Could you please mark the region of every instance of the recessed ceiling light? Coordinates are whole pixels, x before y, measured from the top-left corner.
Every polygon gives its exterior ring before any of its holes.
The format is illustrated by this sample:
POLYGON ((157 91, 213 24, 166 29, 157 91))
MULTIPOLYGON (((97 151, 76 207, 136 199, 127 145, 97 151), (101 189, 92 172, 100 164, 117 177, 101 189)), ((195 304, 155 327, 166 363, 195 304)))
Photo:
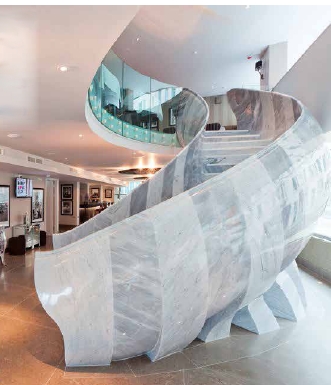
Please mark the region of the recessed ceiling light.
POLYGON ((67 156, 66 158, 63 159, 68 160, 67 156))
POLYGON ((7 137, 12 138, 17 138, 21 136, 20 134, 14 133, 10 133, 12 134, 7 134, 7 137))
POLYGON ((57 67, 60 72, 67 72, 69 70, 68 66, 62 65, 60 65, 57 67))
POLYGON ((79 134, 79 138, 83 138, 83 134, 79 134))
POLYGON ((140 37, 137 37, 136 39, 137 43, 140 39, 140 37))
POLYGON ((196 55, 198 54, 198 51, 196 51, 192 52, 196 55))

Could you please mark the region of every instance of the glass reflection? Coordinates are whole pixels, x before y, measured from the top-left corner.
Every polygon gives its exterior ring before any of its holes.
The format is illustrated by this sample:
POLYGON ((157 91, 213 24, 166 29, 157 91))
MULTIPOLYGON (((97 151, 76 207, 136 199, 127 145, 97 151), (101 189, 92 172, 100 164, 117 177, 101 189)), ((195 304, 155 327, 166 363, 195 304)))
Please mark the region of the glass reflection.
POLYGON ((89 89, 89 103, 94 114, 101 123, 113 132, 132 139, 150 143, 160 144, 170 146, 179 146, 176 135, 176 115, 179 96, 182 89, 169 84, 163 83, 141 74, 133 69, 116 56, 111 49, 104 59, 95 76, 89 89))

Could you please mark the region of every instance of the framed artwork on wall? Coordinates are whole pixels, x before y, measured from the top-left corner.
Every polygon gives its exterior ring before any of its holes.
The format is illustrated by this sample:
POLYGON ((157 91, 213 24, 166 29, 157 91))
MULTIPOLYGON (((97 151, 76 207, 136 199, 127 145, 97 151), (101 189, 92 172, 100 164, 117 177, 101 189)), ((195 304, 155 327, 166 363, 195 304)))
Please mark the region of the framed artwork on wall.
POLYGON ((10 227, 10 186, 8 185, 0 185, 0 226, 9 227, 10 227))
POLYGON ((34 223, 39 223, 44 221, 44 189, 42 188, 33 188, 31 202, 31 222, 34 223))
POLYGON ((175 116, 173 108, 169 108, 169 126, 175 126, 176 124, 176 116, 175 116))
POLYGON ((151 129, 156 130, 158 130, 159 124, 159 122, 157 118, 156 120, 152 120, 151 123, 151 129))
POLYGON ((100 188, 91 188, 90 191, 91 195, 91 199, 99 199, 100 197, 100 188))
POLYGON ((112 196, 112 191, 114 191, 110 188, 106 188, 105 191, 105 198, 112 198, 113 194, 112 196))
POLYGON ((65 200, 61 202, 61 215, 73 215, 73 201, 71 200, 65 200))
POLYGON ((64 200, 70 199, 71 201, 73 198, 73 184, 62 184, 61 187, 61 199, 64 200))

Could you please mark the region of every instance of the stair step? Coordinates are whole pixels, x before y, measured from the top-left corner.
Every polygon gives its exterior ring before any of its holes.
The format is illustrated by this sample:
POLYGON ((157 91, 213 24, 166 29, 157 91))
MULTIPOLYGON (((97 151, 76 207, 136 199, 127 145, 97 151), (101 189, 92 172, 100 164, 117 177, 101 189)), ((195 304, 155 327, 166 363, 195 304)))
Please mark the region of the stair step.
POLYGON ((251 131, 247 130, 236 130, 218 131, 206 131, 205 129, 204 134, 206 136, 211 136, 215 135, 215 134, 224 136, 231 135, 236 135, 247 134, 251 131))
POLYGON ((220 136, 218 135, 205 137, 204 135, 201 140, 205 143, 214 142, 222 142, 239 141, 258 140, 260 139, 260 134, 249 134, 245 135, 237 135, 229 136, 231 135, 225 136, 220 136))
POLYGON ((221 142, 203 142, 202 145, 202 150, 224 150, 226 151, 230 149, 236 150, 236 151, 241 149, 252 148, 261 149, 265 147, 272 142, 269 140, 252 140, 250 141, 245 141, 221 142))

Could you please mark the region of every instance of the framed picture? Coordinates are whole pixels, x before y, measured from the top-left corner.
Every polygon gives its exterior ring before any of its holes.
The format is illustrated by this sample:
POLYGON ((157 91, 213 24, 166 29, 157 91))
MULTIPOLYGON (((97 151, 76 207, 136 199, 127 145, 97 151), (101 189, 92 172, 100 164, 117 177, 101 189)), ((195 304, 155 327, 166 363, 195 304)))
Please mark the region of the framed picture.
POLYGON ((8 185, 0 185, 0 226, 9 227, 10 227, 10 186, 8 185))
POLYGON ((90 189, 91 195, 91 199, 99 199, 100 197, 100 188, 92 188, 90 189))
POLYGON ((72 200, 73 198, 73 184, 62 184, 61 187, 61 199, 64 200, 68 199, 72 200))
POLYGON ((105 191, 105 198, 112 198, 112 191, 114 191, 110 188, 106 188, 105 191))
POLYGON ((158 130, 159 121, 157 120, 152 120, 151 123, 151 129, 158 130))
POLYGON ((44 221, 44 189, 42 188, 33 188, 32 196, 31 201, 31 222, 34 223, 39 223, 44 221))
POLYGON ((173 108, 169 108, 169 126, 175 126, 176 124, 176 117, 174 113, 173 108))
POLYGON ((73 215, 73 201, 71 200, 63 200, 65 201, 61 201, 61 215, 73 215))

